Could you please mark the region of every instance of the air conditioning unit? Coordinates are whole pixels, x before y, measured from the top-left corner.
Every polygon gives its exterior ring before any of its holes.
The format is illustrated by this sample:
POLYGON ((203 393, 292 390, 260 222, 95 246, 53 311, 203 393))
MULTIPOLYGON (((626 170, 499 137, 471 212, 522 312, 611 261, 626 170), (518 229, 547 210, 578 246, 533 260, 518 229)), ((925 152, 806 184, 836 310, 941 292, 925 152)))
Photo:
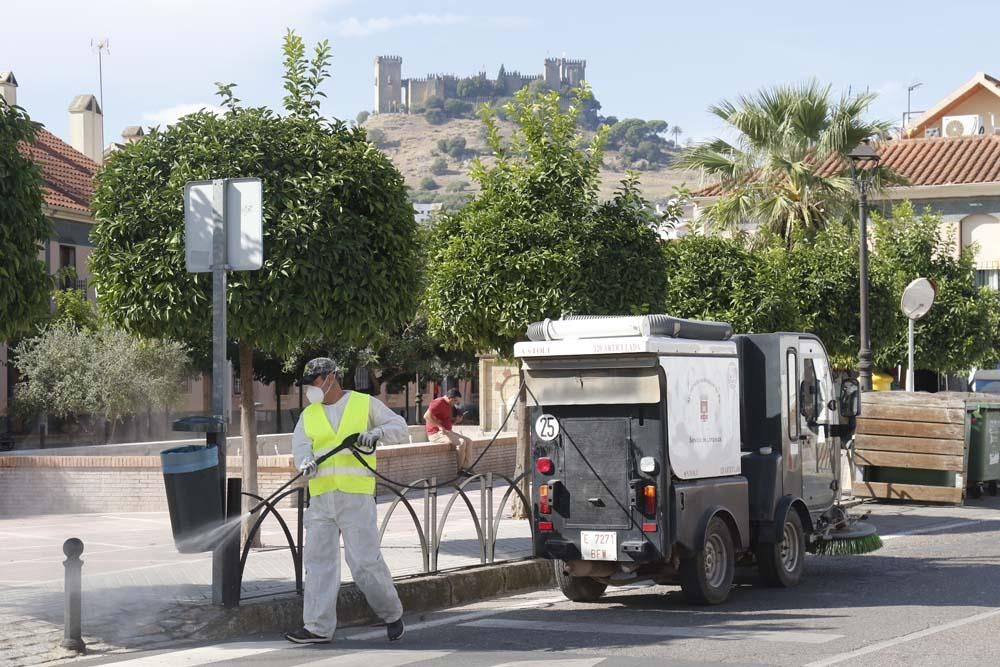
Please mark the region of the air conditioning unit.
POLYGON ((971 114, 969 115, 945 116, 942 121, 942 127, 944 136, 950 137, 971 136, 983 133, 984 129, 980 115, 971 114))
POLYGON ((924 130, 924 138, 935 137, 941 137, 941 128, 937 127, 929 127, 924 130))

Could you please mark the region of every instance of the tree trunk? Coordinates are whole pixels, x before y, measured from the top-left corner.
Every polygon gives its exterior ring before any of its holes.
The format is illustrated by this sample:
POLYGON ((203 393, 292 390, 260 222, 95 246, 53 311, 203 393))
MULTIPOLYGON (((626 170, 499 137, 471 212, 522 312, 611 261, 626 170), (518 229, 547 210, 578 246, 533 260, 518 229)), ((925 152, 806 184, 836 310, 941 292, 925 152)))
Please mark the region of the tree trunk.
POLYGON ((276 428, 275 433, 282 433, 282 417, 281 396, 282 394, 280 380, 275 379, 275 386, 276 408, 276 428))
MULTIPOLYGON (((254 400, 253 348, 249 341, 241 340, 239 344, 239 355, 241 395, 242 475, 242 489, 244 493, 258 494, 256 419, 254 400)), ((256 503, 251 497, 243 496, 242 509, 245 515, 256 503)), ((245 544, 251 523, 251 517, 247 516, 243 524, 242 533, 242 540, 245 544)), ((260 540, 258 532, 252 547, 260 547, 260 540)))
MULTIPOLYGON (((530 431, 528 421, 527 398, 524 386, 524 372, 522 368, 519 372, 519 382, 520 390, 517 397, 516 417, 517 423, 516 461, 514 474, 515 478, 525 472, 531 470, 530 455, 530 431)), ((526 507, 516 494, 513 499, 512 516, 516 519, 530 519, 531 513, 530 507, 526 507)), ((526 474, 519 484, 522 494, 530 499, 530 474, 526 474)))

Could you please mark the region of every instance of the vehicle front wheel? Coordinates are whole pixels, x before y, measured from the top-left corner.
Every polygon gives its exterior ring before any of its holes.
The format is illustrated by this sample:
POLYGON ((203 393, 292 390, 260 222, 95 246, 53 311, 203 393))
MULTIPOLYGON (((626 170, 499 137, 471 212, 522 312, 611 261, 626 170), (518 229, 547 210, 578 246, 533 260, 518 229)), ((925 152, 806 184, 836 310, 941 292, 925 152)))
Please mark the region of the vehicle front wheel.
POLYGON ((607 588, 607 584, 602 583, 591 577, 573 577, 566 573, 564 561, 556 560, 554 564, 556 581, 565 597, 574 602, 594 602, 600 599, 607 588))
POLYGON ((703 605, 712 605, 721 603, 727 599, 735 574, 735 551, 733 538, 728 525, 722 518, 715 516, 709 521, 704 546, 695 556, 681 560, 678 574, 682 590, 689 603, 703 605))
POLYGON ((789 508, 784 522, 781 541, 777 543, 759 543, 755 551, 760 577, 765 584, 772 587, 790 588, 798 585, 803 575, 806 547, 805 535, 800 517, 795 509, 789 508))

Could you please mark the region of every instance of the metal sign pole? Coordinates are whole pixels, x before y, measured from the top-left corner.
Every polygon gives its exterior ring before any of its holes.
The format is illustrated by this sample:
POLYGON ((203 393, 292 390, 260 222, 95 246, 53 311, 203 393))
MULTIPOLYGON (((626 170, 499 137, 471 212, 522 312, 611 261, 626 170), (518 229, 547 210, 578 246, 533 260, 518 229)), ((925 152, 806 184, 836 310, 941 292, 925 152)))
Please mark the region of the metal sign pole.
POLYGON ((915 355, 914 351, 915 341, 915 320, 908 318, 908 366, 906 376, 906 392, 913 392, 915 383, 914 376, 915 355))
MULTIPOLYGON (((225 405, 226 374, 229 368, 226 361, 227 317, 226 289, 227 281, 226 179, 214 179, 212 191, 212 271, 213 287, 212 310, 212 414, 222 424, 226 424, 225 405)), ((213 556, 212 597, 215 604, 224 604, 224 563, 225 549, 214 549, 213 556)), ((226 490, 226 432, 212 433, 218 453, 221 483, 220 490, 225 508, 226 490)))

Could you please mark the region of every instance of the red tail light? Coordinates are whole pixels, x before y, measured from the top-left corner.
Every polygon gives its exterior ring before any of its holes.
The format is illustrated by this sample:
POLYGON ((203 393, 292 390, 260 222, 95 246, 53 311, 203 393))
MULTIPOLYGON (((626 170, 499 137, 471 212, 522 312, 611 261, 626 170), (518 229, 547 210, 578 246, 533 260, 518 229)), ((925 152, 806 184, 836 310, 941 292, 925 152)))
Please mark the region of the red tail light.
POLYGON ((545 457, 541 457, 536 460, 536 470, 543 475, 551 475, 554 470, 554 464, 551 458, 545 457))
POLYGON ((539 521, 537 525, 539 532, 551 532, 553 529, 553 523, 550 521, 539 521))
POLYGON ((656 489, 655 485, 649 484, 643 487, 643 513, 651 517, 655 517, 657 508, 656 489))
POLYGON ((539 514, 550 514, 551 510, 549 492, 549 485, 543 483, 539 488, 539 514))

